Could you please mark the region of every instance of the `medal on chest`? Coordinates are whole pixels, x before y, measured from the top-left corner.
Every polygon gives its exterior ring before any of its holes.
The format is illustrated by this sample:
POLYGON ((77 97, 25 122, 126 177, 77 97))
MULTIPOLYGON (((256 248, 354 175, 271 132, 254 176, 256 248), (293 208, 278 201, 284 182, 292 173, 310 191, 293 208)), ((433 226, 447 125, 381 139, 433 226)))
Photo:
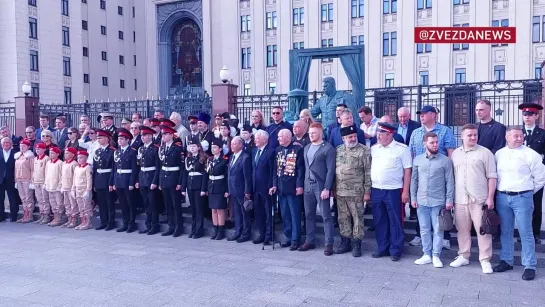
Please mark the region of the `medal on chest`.
POLYGON ((116 162, 116 163, 120 161, 121 159, 121 154, 120 150, 116 150, 114 153, 114 162, 116 162))
POLYGON ((215 162, 213 159, 209 159, 207 164, 206 171, 207 173, 211 174, 214 166, 215 166, 216 163, 215 162))
POLYGON ((195 160, 192 160, 194 159, 188 157, 188 158, 185 159, 185 167, 187 171, 192 171, 194 169, 195 165, 195 160))
MULTIPOLYGON (((138 151, 137 156, 137 160, 141 160, 143 157, 144 148, 143 146, 139 148, 138 151)), ((142 161, 143 163, 143 160, 142 161)))
POLYGON ((284 175, 289 176, 295 176, 296 162, 297 155, 295 153, 293 149, 292 150, 290 153, 288 153, 285 159, 284 175))
POLYGON ((166 156, 166 147, 164 146, 162 146, 159 152, 159 157, 160 161, 164 161, 164 160, 166 156))

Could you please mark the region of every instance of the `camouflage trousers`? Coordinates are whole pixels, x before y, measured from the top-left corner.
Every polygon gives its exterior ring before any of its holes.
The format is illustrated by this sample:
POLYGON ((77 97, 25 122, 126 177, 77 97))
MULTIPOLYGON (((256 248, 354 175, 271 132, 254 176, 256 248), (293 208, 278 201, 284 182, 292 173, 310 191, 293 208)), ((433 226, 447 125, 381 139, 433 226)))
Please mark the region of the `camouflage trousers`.
POLYGON ((363 221, 364 211, 364 204, 361 196, 357 197, 347 196, 337 196, 338 220, 339 228, 341 236, 353 239, 359 240, 363 239, 364 233, 364 225, 363 221))

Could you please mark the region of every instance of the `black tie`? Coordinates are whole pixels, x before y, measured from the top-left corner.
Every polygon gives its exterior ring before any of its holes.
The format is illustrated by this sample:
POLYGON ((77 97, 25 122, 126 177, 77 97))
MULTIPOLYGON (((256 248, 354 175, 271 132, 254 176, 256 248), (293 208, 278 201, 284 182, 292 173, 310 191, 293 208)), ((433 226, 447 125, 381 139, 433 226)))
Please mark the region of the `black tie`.
POLYGON ((527 132, 528 137, 531 137, 532 131, 532 129, 528 129, 527 132))
POLYGON ((262 153, 262 151, 263 150, 259 149, 256 155, 255 162, 256 160, 256 166, 257 164, 257 163, 259 160, 262 153))

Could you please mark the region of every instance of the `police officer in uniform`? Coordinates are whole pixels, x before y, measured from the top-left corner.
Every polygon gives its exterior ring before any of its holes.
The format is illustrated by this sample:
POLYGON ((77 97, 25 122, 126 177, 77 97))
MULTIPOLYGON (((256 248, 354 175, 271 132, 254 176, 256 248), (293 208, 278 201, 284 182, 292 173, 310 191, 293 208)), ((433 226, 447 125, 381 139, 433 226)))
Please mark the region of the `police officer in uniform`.
MULTIPOLYGON (((524 144, 532 149, 542 156, 543 159, 545 153, 545 130, 539 127, 537 123, 539 116, 539 111, 544 108, 540 105, 535 103, 525 103, 518 106, 518 108, 522 111, 524 124, 523 128, 524 144)), ((543 188, 533 194, 533 200, 534 206, 532 218, 532 227, 536 244, 541 244, 540 236, 542 220, 542 208, 543 188)))
POLYGON ((213 156, 208 159, 206 170, 208 174, 208 193, 209 207, 212 211, 212 219, 214 227, 214 232, 211 239, 216 240, 221 240, 225 238, 225 225, 227 204, 228 190, 227 182, 228 178, 228 167, 229 157, 222 155, 222 141, 218 139, 214 139, 211 145, 211 149, 213 156))
POLYGON ((116 231, 131 233, 137 230, 137 227, 135 221, 136 216, 135 187, 138 178, 137 155, 137 150, 129 146, 129 142, 133 137, 129 130, 122 128, 118 128, 118 148, 114 153, 113 182, 113 188, 117 193, 118 199, 121 206, 123 219, 123 226, 116 231))
POLYGON ((113 190, 113 178, 112 173, 114 161, 114 154, 115 148, 110 145, 111 137, 110 132, 100 129, 96 129, 97 141, 100 147, 96 151, 93 160, 93 185, 97 195, 97 200, 99 208, 100 220, 100 224, 95 230, 100 230, 104 229, 108 231, 115 228, 115 196, 113 190))
POLYGON ((103 125, 103 130, 107 131, 110 133, 112 142, 114 147, 117 146, 117 137, 118 139, 117 132, 117 128, 113 123, 113 114, 105 112, 104 113, 100 113, 100 119, 103 125))
POLYGON ((166 232, 162 233, 162 236, 171 236, 178 237, 182 235, 183 231, 183 222, 181 200, 181 187, 183 175, 183 154, 182 147, 173 142, 173 137, 176 132, 173 128, 166 126, 161 126, 162 140, 162 144, 159 150, 159 157, 161 168, 159 176, 159 186, 162 192, 167 212, 169 228, 166 232))
POLYGON ((159 223, 159 208, 157 195, 160 164, 158 153, 159 146, 152 143, 152 137, 155 132, 152 128, 145 126, 140 126, 141 135, 143 144, 138 150, 137 158, 137 162, 140 169, 138 179, 136 186, 139 190, 146 210, 146 215, 147 215, 145 224, 146 228, 138 232, 141 234, 147 233, 149 235, 157 234, 160 230, 159 223))

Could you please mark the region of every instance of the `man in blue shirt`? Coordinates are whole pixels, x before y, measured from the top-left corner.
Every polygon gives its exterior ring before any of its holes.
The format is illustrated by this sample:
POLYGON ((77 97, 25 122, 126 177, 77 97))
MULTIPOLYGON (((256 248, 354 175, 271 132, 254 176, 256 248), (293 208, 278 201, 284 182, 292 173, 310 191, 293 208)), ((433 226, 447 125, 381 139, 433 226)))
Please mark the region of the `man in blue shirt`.
POLYGON ((341 127, 346 127, 353 126, 356 130, 357 135, 358 143, 365 145, 365 133, 359 128, 354 124, 353 115, 351 111, 347 109, 342 112, 341 117, 341 125, 333 129, 329 135, 328 142, 335 148, 343 144, 343 142, 340 131, 341 127))

